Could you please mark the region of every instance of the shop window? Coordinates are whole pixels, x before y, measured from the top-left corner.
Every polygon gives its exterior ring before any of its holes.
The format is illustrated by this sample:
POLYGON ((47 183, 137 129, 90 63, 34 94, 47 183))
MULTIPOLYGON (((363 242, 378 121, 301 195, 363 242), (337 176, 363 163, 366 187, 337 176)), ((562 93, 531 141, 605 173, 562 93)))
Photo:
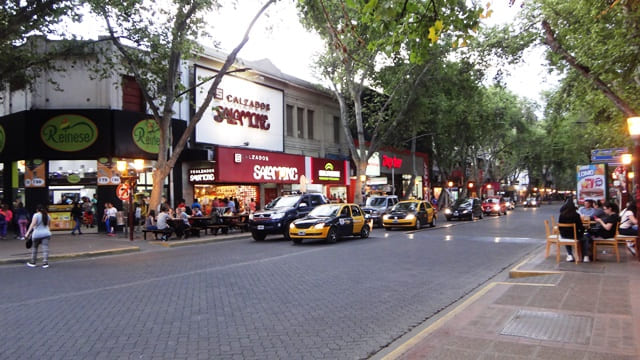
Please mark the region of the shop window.
POLYGON ((334 142, 337 144, 341 143, 340 142, 340 136, 341 126, 340 117, 334 116, 333 119, 333 134, 334 142))
POLYGON ((314 137, 314 111, 312 110, 307 110, 307 134, 308 134, 307 138, 309 139, 313 139, 314 137))
POLYGON ((123 100, 123 110, 127 110, 139 112, 144 112, 145 110, 144 102, 141 89, 133 77, 129 76, 123 76, 122 80, 123 100))
POLYGON ((297 137, 300 138, 304 138, 304 109, 302 108, 297 108, 297 137))
POLYGON ((286 105, 286 135, 289 136, 294 136, 293 123, 293 106, 289 105, 286 105))

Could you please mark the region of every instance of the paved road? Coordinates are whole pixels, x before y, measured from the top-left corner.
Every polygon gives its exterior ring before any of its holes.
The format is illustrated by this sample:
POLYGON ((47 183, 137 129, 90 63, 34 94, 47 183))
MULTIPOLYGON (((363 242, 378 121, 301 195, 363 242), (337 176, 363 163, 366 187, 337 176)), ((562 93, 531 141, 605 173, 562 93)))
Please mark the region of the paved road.
POLYGON ((249 239, 109 257, 55 263, 48 269, 7 266, 0 268, 0 345, 0 358, 109 359, 125 358, 190 359, 350 359, 367 358, 511 265, 542 242, 544 237, 541 219, 558 210, 555 206, 541 209, 516 209, 511 215, 452 225, 439 220, 438 227, 415 232, 375 230, 371 238, 344 240, 334 244, 313 243, 296 246, 280 240, 254 242, 249 239))

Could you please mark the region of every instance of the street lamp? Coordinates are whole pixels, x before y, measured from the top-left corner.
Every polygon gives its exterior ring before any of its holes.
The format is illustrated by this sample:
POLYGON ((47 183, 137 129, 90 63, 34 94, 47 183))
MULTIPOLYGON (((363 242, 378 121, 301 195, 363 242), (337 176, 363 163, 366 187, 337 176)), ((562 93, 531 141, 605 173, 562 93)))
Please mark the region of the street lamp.
POLYGON ((133 206, 133 196, 139 175, 139 173, 143 170, 144 166, 144 159, 134 159, 133 162, 133 173, 130 174, 129 170, 129 162, 122 160, 118 160, 116 163, 117 170, 121 173, 120 179, 128 186, 129 200, 128 224, 129 228, 129 240, 133 242, 134 215, 135 217, 133 206))
MULTIPOLYGON (((637 116, 627 118, 627 122, 629 133, 634 142, 634 149, 632 158, 633 168, 633 174, 640 172, 640 117, 637 116)), ((636 219, 640 214, 640 187, 637 180, 633 177, 633 182, 635 191, 636 211, 636 219)), ((640 257, 640 254, 637 255, 640 257)))

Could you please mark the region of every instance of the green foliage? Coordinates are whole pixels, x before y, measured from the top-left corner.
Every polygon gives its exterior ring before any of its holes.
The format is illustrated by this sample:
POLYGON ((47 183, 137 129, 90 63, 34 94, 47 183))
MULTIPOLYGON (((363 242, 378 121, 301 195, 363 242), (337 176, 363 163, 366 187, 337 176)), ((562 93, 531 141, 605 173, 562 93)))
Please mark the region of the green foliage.
POLYGON ((0 11, 0 90, 10 83, 12 89, 23 89, 33 78, 34 74, 51 66, 51 61, 59 55, 69 51, 67 44, 60 44, 56 47, 42 48, 43 43, 27 42, 28 36, 42 35, 43 37, 60 36, 64 34, 64 30, 60 25, 65 19, 77 21, 81 18, 77 10, 80 2, 71 0, 33 0, 29 1, 4 1, 0 11))

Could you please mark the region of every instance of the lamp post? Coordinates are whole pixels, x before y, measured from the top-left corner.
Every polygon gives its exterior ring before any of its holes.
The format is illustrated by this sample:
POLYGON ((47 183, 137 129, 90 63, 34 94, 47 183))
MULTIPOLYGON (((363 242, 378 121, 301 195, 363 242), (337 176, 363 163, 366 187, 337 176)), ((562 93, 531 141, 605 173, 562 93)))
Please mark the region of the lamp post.
POLYGON ((140 171, 144 168, 144 160, 140 159, 134 159, 133 162, 133 173, 130 174, 129 170, 129 165, 127 161, 122 160, 118 160, 116 164, 117 165, 117 169, 121 174, 120 179, 128 186, 129 202, 128 220, 129 234, 129 240, 133 242, 134 215, 135 217, 133 206, 133 195, 137 182, 140 171))
MULTIPOLYGON (((640 119, 639 115, 634 117, 630 117, 627 119, 627 123, 630 136, 634 141, 634 148, 632 157, 633 169, 634 175, 640 171, 640 119)), ((635 195, 636 209, 636 219, 640 214, 640 185, 638 180, 633 176, 633 187, 635 195)), ((637 256, 640 260, 640 252, 636 249, 637 256)), ((640 227, 639 232, 638 236, 640 236, 640 227)))

